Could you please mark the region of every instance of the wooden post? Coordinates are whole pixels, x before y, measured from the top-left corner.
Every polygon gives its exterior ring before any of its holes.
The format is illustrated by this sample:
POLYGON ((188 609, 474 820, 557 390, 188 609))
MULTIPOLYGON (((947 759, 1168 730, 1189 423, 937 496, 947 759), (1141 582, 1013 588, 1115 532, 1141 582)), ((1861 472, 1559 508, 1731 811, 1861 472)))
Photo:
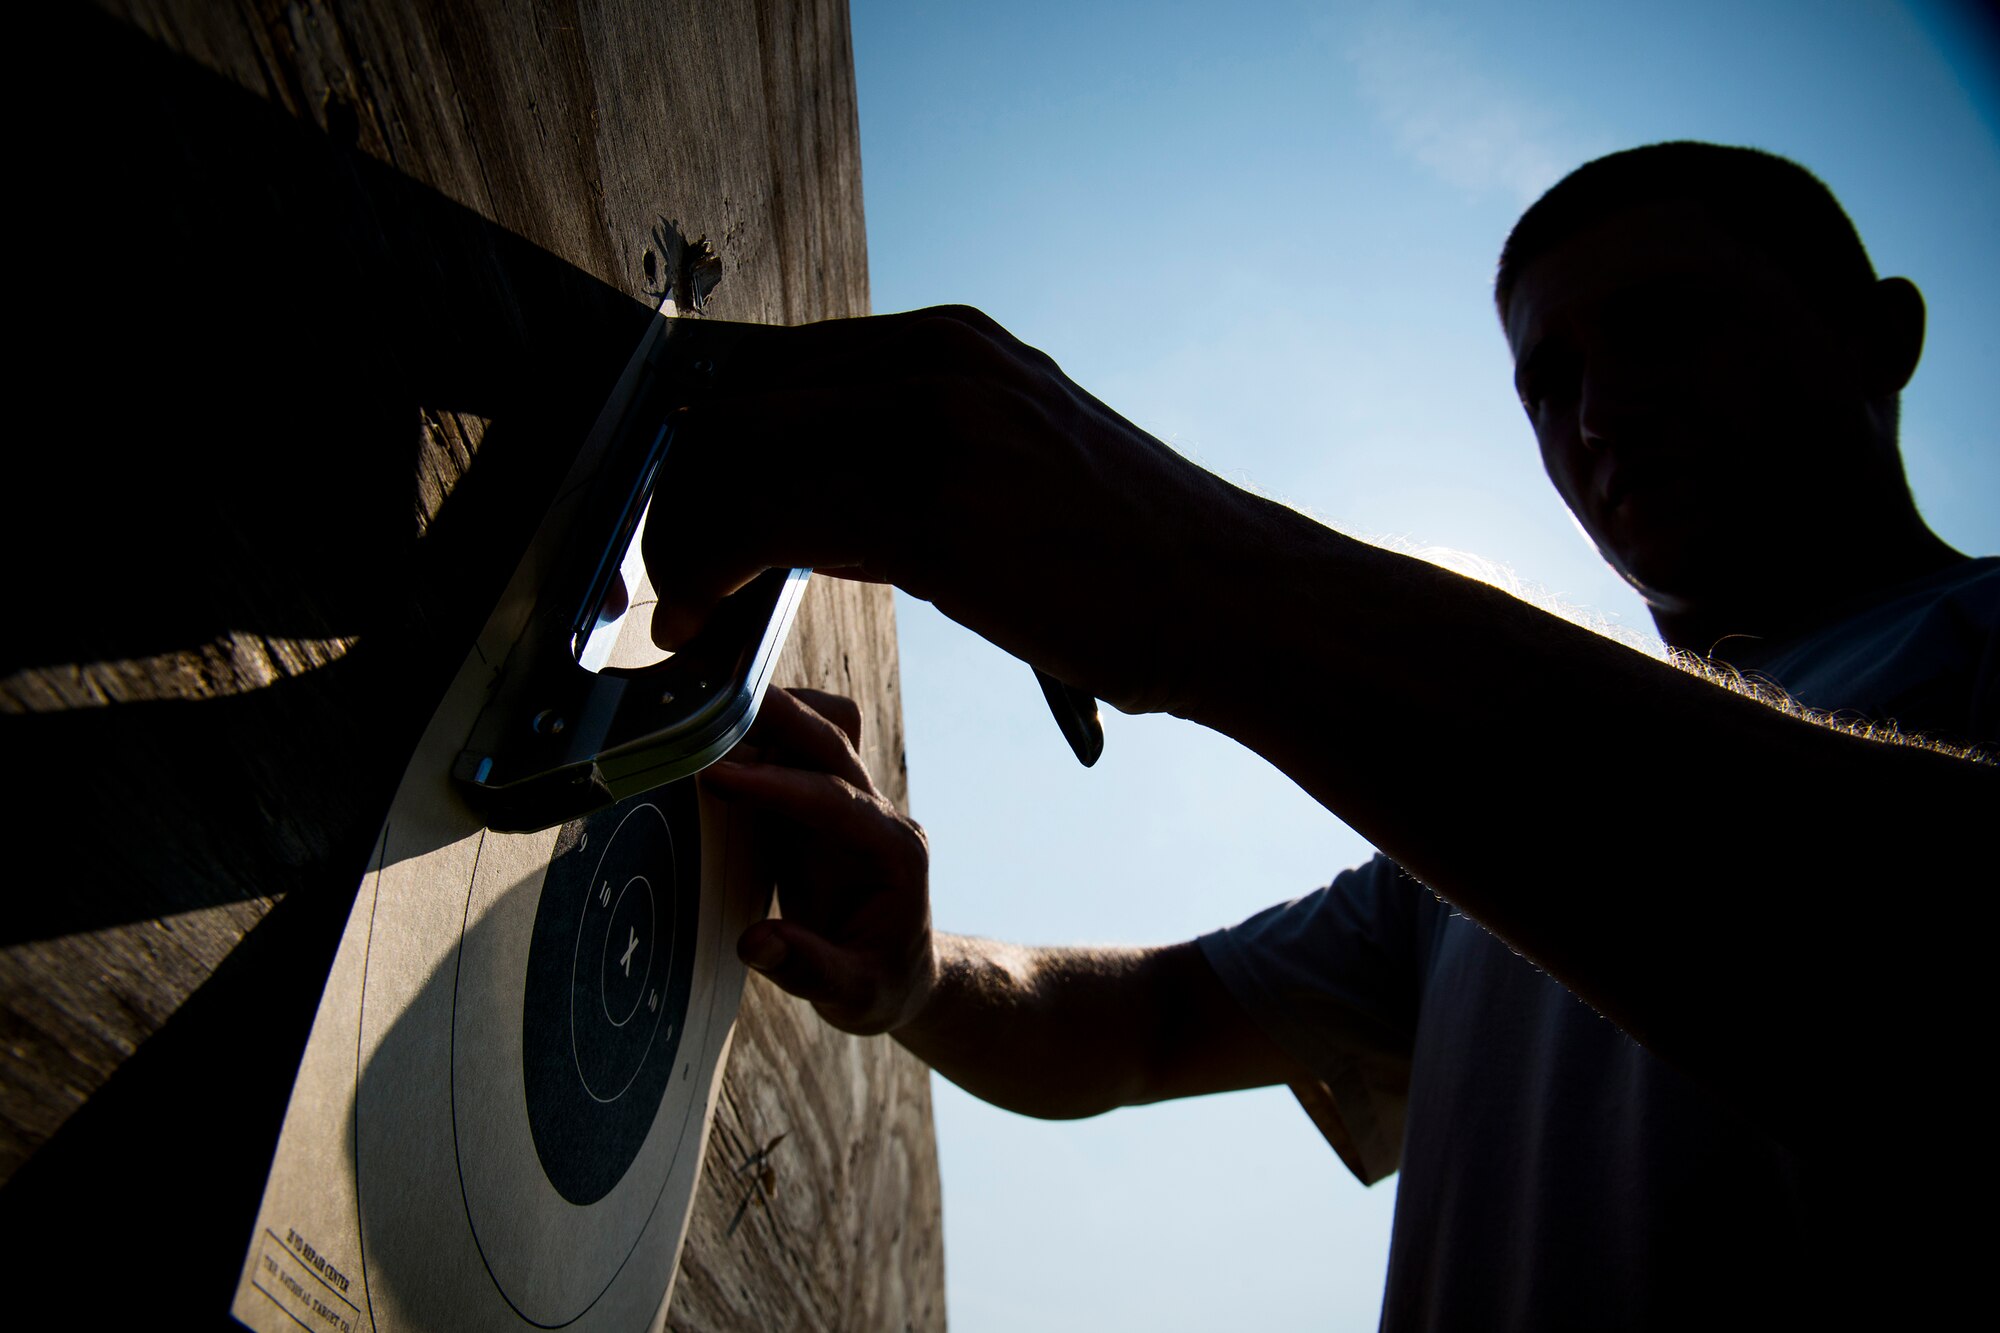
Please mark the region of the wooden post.
MULTIPOLYGON (((52 410, 47 429, 10 446, 10 628, 0 669, 0 736, 14 772, 16 873, 0 918, 0 1192, 20 1274, 80 1273, 137 1244, 180 1318, 221 1324, 331 947, 404 762, 668 280, 653 235, 663 218, 715 248, 723 268, 707 309, 718 318, 790 323, 868 310, 851 46, 840 0, 506 4, 137 1, 60 9, 31 44, 39 121, 19 174, 28 215, 14 257, 28 280, 13 322, 31 344, 14 380, 52 410)), ((850 1040, 752 977, 669 1318, 674 1329, 943 1327, 938 1191, 926 1072, 891 1042, 850 1040), (779 1134, 768 1198, 744 1210, 740 1162, 779 1134)), ((817 580, 779 674, 861 700, 869 764, 900 803, 905 795, 891 606, 884 590, 817 580)))

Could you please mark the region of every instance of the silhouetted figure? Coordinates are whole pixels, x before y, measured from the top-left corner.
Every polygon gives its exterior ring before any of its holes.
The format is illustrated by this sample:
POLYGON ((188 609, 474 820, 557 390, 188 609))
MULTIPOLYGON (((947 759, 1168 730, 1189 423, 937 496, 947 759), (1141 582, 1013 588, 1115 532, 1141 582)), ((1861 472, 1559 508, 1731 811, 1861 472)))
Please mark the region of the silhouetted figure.
POLYGON ((1993 1174, 1973 1083, 1984 1047, 1983 940, 2000 769, 1949 747, 2000 747, 2000 559, 1967 559, 1924 526, 1901 473, 1896 406, 1922 349, 1923 300, 1907 280, 1880 279, 1832 194, 1795 163, 1749 150, 1679 142, 1587 163, 1529 209, 1506 244, 1495 294, 1548 476, 1611 565, 1643 594, 1686 671, 1619 646, 1472 581, 1342 536, 1207 474, 1117 416, 976 311, 945 309, 773 333, 731 397, 695 422, 683 475, 717 485, 754 470, 763 504, 718 532, 691 513, 653 522, 660 636, 676 641, 715 598, 766 565, 807 564, 895 582, 1035 664, 1130 711, 1167 710, 1224 731, 1268 757, 1384 853, 1328 887, 1197 941, 1156 949, 1031 949, 931 931, 923 835, 876 794, 856 755, 853 705, 826 695, 773 696, 757 733, 758 761, 718 765, 711 785, 797 826, 779 884, 784 916, 745 932, 743 958, 850 1032, 888 1032, 970 1092, 1023 1113, 1058 1118, 1217 1090, 1287 1082, 1363 1181, 1402 1170, 1383 1321, 1390 1329, 1807 1326, 1859 1316, 1925 1323, 1977 1272, 1948 1205, 1983 1198, 1993 1174))

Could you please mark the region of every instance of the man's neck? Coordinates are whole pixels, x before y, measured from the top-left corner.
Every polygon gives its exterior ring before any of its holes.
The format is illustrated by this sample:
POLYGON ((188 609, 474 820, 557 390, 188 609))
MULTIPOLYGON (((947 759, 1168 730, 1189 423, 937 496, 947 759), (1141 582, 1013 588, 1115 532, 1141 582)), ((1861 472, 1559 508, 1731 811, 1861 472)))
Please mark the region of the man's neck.
POLYGON ((1697 605, 1651 605, 1652 616, 1662 637, 1671 647, 1703 656, 1715 655, 1719 644, 1732 637, 1781 638, 1806 631, 1858 609, 1903 584, 1963 562, 1971 558, 1949 546, 1912 513, 1910 523, 1877 544, 1853 543, 1805 570, 1761 584, 1746 579, 1741 600, 1697 605))

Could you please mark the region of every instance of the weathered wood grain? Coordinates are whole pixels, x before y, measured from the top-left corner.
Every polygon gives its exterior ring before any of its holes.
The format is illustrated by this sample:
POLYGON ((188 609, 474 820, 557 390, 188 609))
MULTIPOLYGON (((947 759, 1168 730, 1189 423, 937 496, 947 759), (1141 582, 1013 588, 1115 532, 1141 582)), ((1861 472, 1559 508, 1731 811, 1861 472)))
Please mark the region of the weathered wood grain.
MULTIPOLYGON (((738 1329, 858 1330, 938 1329, 944 1326, 941 1219, 929 1200, 938 1191, 927 1070, 892 1042, 851 1038, 821 1023, 811 1008, 754 975, 750 976, 670 1312, 669 1327, 682 1333, 727 1333, 738 1329), (745 1163, 782 1134, 769 1156, 770 1189, 763 1193, 745 1163)), ((888 589, 816 579, 777 673, 782 683, 836 691, 864 701, 862 755, 892 801, 908 807, 888 589)))
MULTIPOLYGON (((174 1275, 180 1312, 221 1317, 330 948, 405 759, 628 353, 658 289, 652 230, 662 217, 714 245, 724 264, 711 315, 773 323, 866 313, 867 283, 851 55, 844 4, 826 0, 578 4, 134 0, 58 9, 37 37, 33 93, 46 127, 22 154, 22 197, 36 199, 17 250, 54 278, 16 313, 35 343, 16 374, 68 410, 61 434, 14 449, 13 494, 36 500, 0 539, 13 590, 0 675, 0 742, 27 783, 10 830, 36 853, 0 911, 0 1176, 10 1223, 30 1221, 52 1264, 104 1239, 107 1198, 144 1201, 150 1261, 174 1275)), ((889 1042, 854 1042, 755 981, 738 1033, 672 1314, 674 1327, 931 1328, 943 1323, 937 1187, 924 1071, 889 1042), (744 1153, 782 1129, 773 1194, 729 1234, 744 1153)), ((893 630, 882 590, 819 581, 797 625, 780 679, 846 690, 865 704, 869 760, 900 801, 903 786, 893 630)))

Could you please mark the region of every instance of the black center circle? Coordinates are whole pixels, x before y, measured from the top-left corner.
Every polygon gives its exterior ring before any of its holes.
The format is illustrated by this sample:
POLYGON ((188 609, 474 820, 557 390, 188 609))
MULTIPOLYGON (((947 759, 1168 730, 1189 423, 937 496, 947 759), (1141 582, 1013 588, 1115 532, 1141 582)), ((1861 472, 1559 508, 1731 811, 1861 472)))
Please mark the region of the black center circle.
POLYGON ((563 1198, 579 1206, 597 1202, 618 1183, 644 1144, 672 1073, 688 1005, 699 904, 699 824, 692 782, 682 782, 621 803, 563 827, 544 882, 529 952, 522 1013, 524 1087, 530 1130, 545 1174, 563 1198))

